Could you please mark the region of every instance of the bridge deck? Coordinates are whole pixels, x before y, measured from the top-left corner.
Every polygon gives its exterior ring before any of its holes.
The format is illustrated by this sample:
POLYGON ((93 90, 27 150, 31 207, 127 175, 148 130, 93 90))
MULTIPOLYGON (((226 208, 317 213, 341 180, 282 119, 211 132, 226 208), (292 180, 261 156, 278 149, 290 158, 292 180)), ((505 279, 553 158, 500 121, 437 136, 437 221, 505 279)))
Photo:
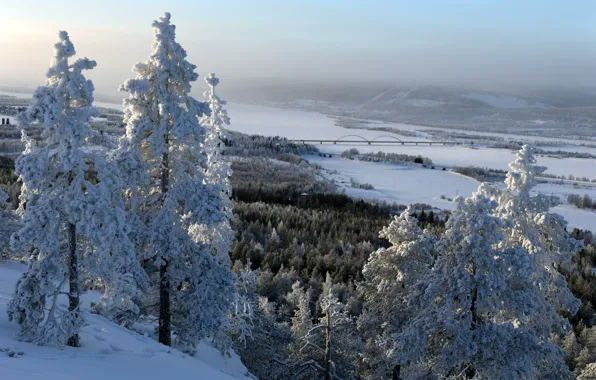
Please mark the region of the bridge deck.
POLYGON ((447 141, 408 141, 386 140, 382 141, 376 140, 337 140, 315 139, 295 139, 289 141, 294 143, 313 144, 334 144, 338 145, 345 144, 360 144, 364 145, 381 144, 404 145, 461 145, 463 142, 447 141))

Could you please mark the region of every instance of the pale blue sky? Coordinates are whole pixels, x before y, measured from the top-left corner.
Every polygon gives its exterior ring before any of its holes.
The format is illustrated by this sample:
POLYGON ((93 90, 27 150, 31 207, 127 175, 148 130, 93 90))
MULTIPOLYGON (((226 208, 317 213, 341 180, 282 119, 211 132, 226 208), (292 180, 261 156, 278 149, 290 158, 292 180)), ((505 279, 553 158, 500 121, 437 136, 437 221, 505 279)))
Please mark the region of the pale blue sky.
POLYGON ((179 39, 202 74, 215 70, 223 79, 236 82, 257 78, 280 78, 298 81, 316 80, 354 82, 375 81, 479 85, 596 85, 596 1, 584 0, 563 1, 543 0, 359 0, 193 0, 158 1, 124 0, 70 1, 0 0, 1 17, 7 25, 0 29, 0 51, 13 58, 0 64, 0 83, 29 84, 41 80, 51 55, 51 45, 57 29, 68 30, 79 54, 98 60, 98 67, 93 75, 99 90, 111 91, 129 75, 131 66, 148 55, 151 41, 150 21, 168 10, 177 26, 179 39))

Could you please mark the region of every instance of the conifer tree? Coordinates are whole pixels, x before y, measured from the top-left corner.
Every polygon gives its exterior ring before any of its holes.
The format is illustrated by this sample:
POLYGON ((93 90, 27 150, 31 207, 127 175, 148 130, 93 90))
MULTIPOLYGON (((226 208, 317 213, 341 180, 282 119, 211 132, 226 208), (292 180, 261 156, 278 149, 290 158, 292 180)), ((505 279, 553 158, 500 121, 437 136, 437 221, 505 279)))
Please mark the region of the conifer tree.
POLYGON ((434 238, 419 227, 418 222, 410 206, 399 215, 395 217, 389 225, 380 232, 381 237, 390 241, 392 247, 379 249, 371 255, 363 270, 364 281, 360 283, 358 288, 364 299, 364 310, 358 321, 359 328, 363 334, 366 344, 363 356, 368 368, 367 375, 371 379, 387 377, 394 373, 399 373, 399 367, 385 356, 393 343, 395 335, 400 332, 406 322, 415 312, 408 304, 408 296, 413 292, 415 284, 429 274, 433 259, 431 253, 433 248, 434 238))
POLYGON ((288 369, 294 378, 304 379, 313 378, 336 379, 355 377, 358 367, 359 355, 362 347, 355 321, 348 313, 346 306, 339 301, 336 286, 330 285, 325 291, 319 304, 322 315, 317 324, 313 324, 308 307, 305 295, 299 297, 299 307, 292 321, 292 331, 296 341, 292 346, 292 361, 289 362, 288 369))
POLYGON ((553 326, 564 322, 530 277, 534 270, 534 262, 522 247, 506 248, 498 247, 503 240, 502 221, 493 215, 497 203, 484 195, 482 186, 471 198, 458 200, 458 207, 447 223, 447 230, 436 244, 437 257, 430 274, 417 283, 409 303, 418 311, 408 322, 404 330, 396 336, 394 347, 387 353, 405 368, 406 378, 433 376, 448 378, 501 379, 536 378, 571 378, 571 374, 563 360, 564 352, 549 341, 553 326))
POLYGON ((17 231, 20 226, 20 219, 11 208, 7 202, 9 198, 8 194, 4 190, 0 188, 0 257, 20 258, 21 256, 18 252, 16 254, 10 250, 10 238, 13 233, 17 231))
POLYGON ((532 150, 528 145, 524 145, 517 153, 515 161, 509 164, 510 169, 505 179, 506 189, 487 188, 487 194, 491 195, 500 203, 495 213, 507 222, 504 239, 500 244, 505 248, 521 246, 530 254, 535 264, 536 272, 531 275, 543 291, 547 298, 557 310, 566 312, 573 315, 577 312, 580 302, 569 290, 566 279, 558 270, 559 266, 567 264, 570 260, 582 247, 582 243, 572 238, 566 230, 567 223, 561 215, 549 212, 550 207, 554 205, 552 198, 541 194, 535 195, 530 195, 537 182, 536 177, 546 171, 546 167, 537 165, 532 150))
POLYGON ((231 226, 233 204, 231 200, 232 190, 230 181, 231 171, 230 163, 225 160, 222 153, 223 140, 226 136, 222 125, 229 125, 231 121, 223 107, 226 103, 215 94, 215 87, 219 84, 219 80, 212 72, 205 79, 209 89, 205 94, 210 112, 201 119, 201 123, 205 128, 206 136, 204 146, 206 157, 206 175, 208 180, 221 188, 222 206, 227 217, 219 224, 213 225, 209 231, 205 231, 199 228, 191 231, 191 234, 198 242, 211 245, 212 253, 223 263, 229 266, 231 262, 229 254, 234 237, 234 232, 231 226))
POLYGON ((252 336, 244 342, 236 340, 234 346, 234 350, 240 357, 251 373, 261 379, 269 379, 273 380, 289 378, 289 369, 288 358, 290 354, 288 347, 293 343, 293 337, 287 323, 280 323, 277 319, 275 309, 275 305, 269 302, 266 297, 258 297, 258 304, 254 312, 252 321, 254 325, 252 329, 252 336))
POLYGON ((591 363, 584 368, 579 375, 578 374, 577 380, 592 380, 596 379, 596 363, 591 363))
POLYGON ((55 55, 47 75, 47 84, 37 89, 29 106, 19 117, 19 126, 35 124, 42 128, 43 145, 38 147, 23 133, 26 149, 16 161, 16 172, 22 182, 19 211, 23 219, 22 228, 13 236, 12 249, 30 253, 28 269, 19 282, 8 308, 9 318, 21 325, 20 337, 25 340, 42 344, 79 345, 78 331, 84 321, 79 303, 82 290, 81 273, 85 272, 99 279, 105 284, 104 307, 114 312, 123 304, 119 301, 135 296, 137 285, 145 279, 140 271, 127 232, 123 209, 118 196, 120 185, 119 173, 98 154, 90 153, 84 149, 85 141, 94 134, 88 119, 99 114, 93 106, 93 83, 84 77, 83 70, 93 69, 97 63, 84 57, 70 64, 68 60, 76 54, 67 32, 60 31, 58 42, 54 45, 55 55), (68 309, 64 311, 58 299, 65 292, 68 298, 68 309))
POLYGON ((152 53, 148 61, 134 65, 137 77, 126 82, 121 89, 130 93, 125 102, 126 135, 120 145, 122 166, 129 167, 128 176, 130 180, 129 209, 137 214, 138 225, 148 230, 137 242, 143 246, 146 269, 154 285, 154 304, 158 302, 159 310, 147 310, 159 314, 158 340, 164 344, 171 345, 172 328, 179 344, 192 351, 202 337, 215 335, 231 311, 235 292, 233 275, 227 263, 217 259, 213 254, 208 233, 228 220, 228 205, 222 195, 221 184, 210 180, 208 173, 210 166, 204 146, 207 133, 198 120, 211 112, 209 106, 190 97, 191 83, 198 78, 195 66, 186 60, 186 51, 175 41, 175 26, 170 23, 170 14, 166 13, 163 17, 153 22, 154 38, 152 53))

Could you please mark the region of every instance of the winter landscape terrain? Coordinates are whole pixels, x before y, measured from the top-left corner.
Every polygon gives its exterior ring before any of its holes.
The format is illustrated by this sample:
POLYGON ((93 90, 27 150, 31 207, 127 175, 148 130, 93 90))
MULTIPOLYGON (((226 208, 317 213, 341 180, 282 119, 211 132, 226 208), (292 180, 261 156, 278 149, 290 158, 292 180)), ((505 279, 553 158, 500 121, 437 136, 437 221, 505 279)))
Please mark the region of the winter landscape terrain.
MULTIPOLYGON (((315 143, 301 155, 305 163, 316 170, 316 177, 335 186, 336 190, 353 198, 407 205, 414 204, 426 211, 433 211, 438 215, 445 210, 452 211, 457 209, 456 196, 470 197, 485 179, 503 188, 505 175, 519 148, 526 143, 545 153, 537 155, 539 163, 548 167, 531 192, 532 196, 543 195, 558 198, 558 204, 550 210, 563 216, 572 228, 590 231, 596 226, 596 210, 572 203, 570 195, 596 199, 596 143, 569 135, 564 139, 494 131, 488 132, 421 126, 370 119, 338 117, 317 112, 240 103, 227 103, 226 108, 233 122, 227 129, 243 134, 294 140, 297 147, 306 146, 301 140, 337 140, 336 143, 315 143), (457 168, 480 168, 488 178, 463 173, 457 168), (395 159, 391 154, 422 158, 420 162, 395 159), (407 141, 407 144, 367 144, 374 140, 389 141, 407 141), (360 143, 344 143, 341 138, 364 141, 360 143), (435 146, 421 144, 435 141, 435 146)), ((153 326, 138 324, 131 332, 97 315, 88 314, 80 334, 84 350, 69 348, 57 351, 50 348, 31 349, 28 344, 14 341, 15 327, 4 318, 2 344, 7 355, 3 369, 8 378, 41 377, 48 371, 56 378, 80 378, 91 368, 99 380, 108 377, 117 378, 122 371, 130 371, 135 377, 158 378, 165 364, 176 366, 176 378, 185 378, 190 373, 200 373, 207 378, 243 378, 251 376, 236 354, 223 355, 207 340, 202 342, 193 356, 152 343, 153 326), (47 369, 38 373, 29 369, 41 366, 47 369)), ((93 119, 95 128, 117 136, 122 129, 122 104, 106 102, 95 102, 103 113, 93 119)), ((11 126, 4 126, 3 131, 18 130, 16 110, 27 105, 31 97, 25 88, 17 92, 0 92, 0 103, 8 112, 2 118, 10 118, 11 126)), ((3 291, 7 301, 15 284, 25 267, 16 263, 5 262, 2 267, 3 291)), ((17 157, 23 148, 22 143, 13 136, 4 139, 6 157, 17 157)), ((533 106, 519 100, 506 99, 492 107, 525 108, 533 106)), ((83 304, 100 301, 101 293, 87 292, 82 299, 83 304)), ((494 97, 478 97, 484 100, 496 101, 494 97)), ((90 311, 82 306, 85 313, 90 311)))
MULTIPOLYGON (((10 20, 9 38, 54 49, 35 48, 12 61, 0 66, 0 76, 17 72, 28 85, 0 85, 0 379, 137 379, 390 380, 596 379, 596 91, 583 84, 589 77, 567 43, 564 65, 550 44, 551 66, 515 50, 539 37, 511 29, 522 36, 501 53, 510 68, 502 72, 493 63, 492 51, 475 52, 471 60, 448 39, 430 44, 434 26, 420 31, 413 11, 406 50, 412 66, 377 48, 396 45, 394 19, 368 6, 273 4, 222 12, 222 4, 203 4, 211 23, 197 25, 189 10, 178 19, 167 12, 136 30, 146 12, 124 12, 135 34, 112 25, 122 17, 93 7, 114 47, 91 27, 95 22, 73 5, 67 9, 81 18, 76 24, 57 16, 75 32, 59 31, 49 43, 44 18, 23 5, 31 14, 10 20), (229 61, 271 75, 285 63, 291 70, 285 80, 219 78, 194 62, 198 51, 205 53, 206 65, 230 71, 229 61), (264 46, 277 52, 270 62, 250 60, 264 46), (351 67, 359 68, 360 79, 330 80, 351 67), (306 13, 310 24, 295 24, 283 15, 306 13), (444 58, 437 60, 412 58, 425 49, 444 58), (146 43, 146 49, 120 48, 133 40, 146 43), (271 40, 273 19, 285 34, 271 40), (422 73, 426 80, 393 77, 402 70, 414 77, 422 73), (545 75, 555 68, 569 76, 566 80, 545 75), (91 56, 108 57, 107 72, 91 56), (108 91, 119 77, 119 95, 108 91), (49 68, 39 64, 40 57, 51 58, 49 68), (342 64, 316 62, 341 57, 342 64), (103 53, 117 49, 117 61, 103 53), (205 46, 198 34, 214 40, 205 46), (576 75, 583 85, 568 85, 576 75), (309 41, 308 55, 299 41, 309 41), (307 74, 300 81, 297 66, 307 74), (454 53, 458 67, 449 66, 454 53)), ((438 12, 432 17, 453 16, 435 24, 456 35, 467 26, 481 35, 501 13, 485 4, 467 8, 461 5, 438 12), (480 11, 484 25, 460 18, 459 13, 480 11)), ((502 33, 470 45, 478 51, 510 36, 502 33)), ((558 24, 549 19, 532 25, 545 33, 558 24)), ((576 13, 577 26, 586 21, 576 13)))

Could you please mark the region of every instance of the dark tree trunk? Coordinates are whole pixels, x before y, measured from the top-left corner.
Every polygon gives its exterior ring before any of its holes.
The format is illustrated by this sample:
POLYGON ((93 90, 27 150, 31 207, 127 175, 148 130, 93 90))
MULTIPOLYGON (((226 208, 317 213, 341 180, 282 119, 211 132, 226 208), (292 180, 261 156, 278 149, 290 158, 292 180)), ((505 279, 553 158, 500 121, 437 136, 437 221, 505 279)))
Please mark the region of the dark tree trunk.
MULTIPOLYGON (((474 288, 471 295, 471 303, 472 323, 471 330, 475 330, 476 326, 480 321, 477 311, 477 307, 478 289, 474 288)), ((475 378, 476 372, 472 364, 471 363, 465 371, 465 378, 470 379, 475 378)), ((471 275, 473 276, 475 273, 475 269, 473 265, 471 267, 471 275)))
MULTIPOLYGON (((74 312, 78 316, 79 311, 80 291, 78 271, 78 264, 76 248, 76 227, 74 224, 68 223, 69 247, 69 291, 68 295, 69 303, 69 311, 74 312)), ((68 338, 67 343, 68 346, 76 347, 80 346, 78 333, 68 338)))
MULTIPOLYGON (((168 264, 166 260, 160 267, 159 307, 159 322, 158 341, 163 344, 169 346, 171 345, 171 315, 170 292, 170 287, 167 270, 168 270, 168 264)), ((165 137, 166 152, 162 155, 161 166, 161 190, 163 199, 164 201, 169 185, 169 156, 167 150, 169 140, 167 134, 165 137)))
POLYGON ((159 334, 158 341, 163 344, 169 346, 171 345, 171 318, 169 281, 167 277, 167 269, 168 265, 167 262, 160 266, 160 289, 159 296, 160 294, 159 321, 159 334))
POLYGON ((393 368, 392 373, 392 380, 400 380, 400 374, 401 366, 399 365, 397 365, 393 368))
POLYGON ((325 380, 331 380, 331 317, 329 312, 329 308, 327 308, 327 324, 325 330, 325 380))

